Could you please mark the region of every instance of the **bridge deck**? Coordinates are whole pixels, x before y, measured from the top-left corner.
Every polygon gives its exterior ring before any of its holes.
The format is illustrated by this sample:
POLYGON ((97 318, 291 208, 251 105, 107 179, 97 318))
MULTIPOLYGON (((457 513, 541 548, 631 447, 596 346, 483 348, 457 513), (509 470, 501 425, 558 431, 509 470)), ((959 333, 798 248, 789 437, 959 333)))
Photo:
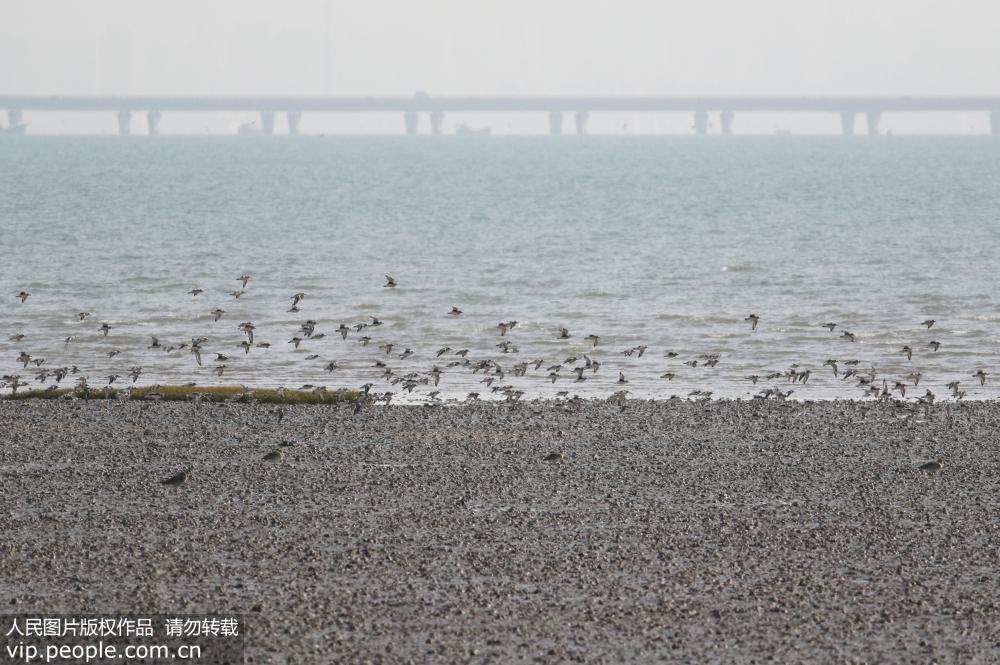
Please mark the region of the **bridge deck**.
POLYGON ((365 112, 392 111, 494 111, 505 112, 528 111, 762 111, 766 112, 785 111, 841 112, 846 111, 1000 111, 1000 95, 960 96, 701 96, 452 96, 432 97, 419 94, 415 96, 366 97, 362 96, 219 96, 144 96, 0 95, 0 108, 39 111, 135 111, 145 110, 176 111, 347 111, 365 112))

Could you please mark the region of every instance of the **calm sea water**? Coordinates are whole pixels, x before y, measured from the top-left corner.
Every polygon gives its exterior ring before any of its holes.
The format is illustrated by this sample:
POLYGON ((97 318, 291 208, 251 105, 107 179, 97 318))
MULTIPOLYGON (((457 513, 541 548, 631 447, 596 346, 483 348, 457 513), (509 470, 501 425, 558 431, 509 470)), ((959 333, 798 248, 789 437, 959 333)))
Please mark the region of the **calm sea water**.
POLYGON ((0 142, 0 333, 0 371, 34 382, 34 366, 17 363, 20 352, 47 359, 42 368, 76 365, 97 386, 137 365, 145 369, 140 382, 352 387, 371 381, 379 391, 394 390, 371 365, 379 358, 401 374, 443 367, 442 397, 490 391, 452 352, 435 359, 438 348, 469 349, 468 360, 496 359, 509 373, 495 385, 512 385, 532 396, 568 392, 603 397, 625 387, 638 397, 662 397, 704 389, 718 396, 748 396, 765 386, 778 386, 804 398, 862 397, 855 380, 837 379, 823 361, 854 359, 892 384, 919 370, 924 376, 908 398, 929 388, 943 398, 948 381, 960 380, 971 398, 996 397, 997 389, 970 376, 977 370, 994 371, 1000 348, 1000 141, 978 138, 829 137, 537 138, 86 138, 4 137, 0 142), (603 365, 579 384, 567 362, 554 385, 544 368, 586 354, 603 365), (203 368, 186 352, 147 348, 153 335, 165 346, 206 336, 203 368), (764 379, 755 387, 745 377, 789 370, 813 371, 807 385, 764 379), (256 339, 273 345, 243 354, 239 322, 256 324, 256 339), (288 342, 307 318, 326 336, 294 348, 288 342), (374 315, 385 323, 341 339, 337 326, 369 322, 374 315), (512 365, 544 358, 542 369, 514 378, 512 365), (210 370, 216 352, 231 356, 221 379, 210 370), (702 354, 719 354, 716 367, 684 365, 702 354), (241 298, 231 297, 243 272, 254 277, 241 298), (298 313, 288 311, 295 292, 307 293, 298 313), (508 319, 519 325, 504 338, 495 326, 508 319), (637 345, 649 346, 642 358, 621 352, 637 345), (743 320, 752 312, 762 317, 756 332, 743 320), (496 345, 508 339, 518 351, 504 354, 496 345), (396 344, 388 358, 377 346, 386 341, 396 344), (857 335, 854 344, 839 336, 843 328, 857 335), (103 321, 113 326, 107 338, 97 332, 103 321), (216 307, 226 310, 218 323, 208 313, 216 307), (22 289, 32 294, 23 305, 14 296, 22 289), (74 317, 82 310, 93 313, 83 324, 74 317), (340 367, 330 374, 322 368, 333 359, 340 367), (827 321, 840 324, 833 333, 819 326, 827 321), (930 317, 938 321, 929 331, 919 324, 930 317), (386 272, 400 283, 384 288, 386 272), (583 338, 600 335, 596 349, 583 338), (557 339, 563 325, 573 337, 557 339))

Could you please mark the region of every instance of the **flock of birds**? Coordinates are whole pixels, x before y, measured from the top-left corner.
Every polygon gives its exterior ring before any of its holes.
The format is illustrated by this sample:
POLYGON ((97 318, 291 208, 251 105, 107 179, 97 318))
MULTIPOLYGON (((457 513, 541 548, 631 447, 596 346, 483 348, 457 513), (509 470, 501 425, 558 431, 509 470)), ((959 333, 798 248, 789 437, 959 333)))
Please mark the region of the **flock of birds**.
MULTIPOLYGON (((469 349, 444 345, 428 354, 389 340, 379 333, 384 322, 373 315, 367 321, 350 324, 342 323, 330 332, 365 349, 378 349, 369 358, 372 381, 357 388, 356 408, 376 402, 390 402, 397 391, 435 401, 442 400, 439 386, 447 373, 466 371, 477 376, 480 389, 466 393, 465 400, 476 400, 487 394, 516 402, 526 393, 511 382, 511 378, 531 375, 552 384, 581 384, 593 379, 606 364, 613 364, 598 334, 575 336, 565 327, 558 328, 554 339, 573 341, 566 357, 522 359, 514 333, 519 325, 517 320, 503 320, 496 325, 493 356, 477 358, 469 349), (394 364, 413 358, 428 357, 432 366, 424 371, 405 371, 394 364), (386 384, 385 391, 376 392, 376 381, 386 384)), ((839 382, 853 381, 863 396, 885 399, 913 399, 920 403, 931 404, 938 397, 928 388, 921 389, 922 373, 916 369, 903 376, 884 376, 873 366, 866 369, 858 358, 828 359, 815 369, 793 363, 786 369, 747 375, 744 380, 753 387, 770 382, 753 395, 756 399, 786 400, 818 370, 826 367, 839 382)), ((14 394, 29 387, 55 392, 70 378, 76 390, 67 394, 67 398, 103 389, 127 399, 147 371, 142 365, 123 367, 97 378, 75 365, 53 363, 33 349, 26 331, 15 331, 7 339, 18 347, 17 370, 0 378, 0 389, 14 394)), ((219 383, 239 357, 268 350, 272 344, 255 336, 257 326, 250 320, 234 325, 241 341, 234 346, 223 337, 194 336, 188 341, 167 343, 152 335, 144 353, 189 354, 194 367, 213 372, 219 383)), ((313 348, 326 334, 315 319, 306 318, 307 293, 297 292, 291 295, 288 312, 302 315, 302 320, 283 343, 295 350, 313 348)), ((661 356, 677 366, 657 375, 668 383, 677 377, 682 368, 712 368, 724 360, 719 353, 701 353, 685 359, 678 352, 667 350, 661 356)), ((931 334, 924 340, 902 346, 898 353, 909 361, 921 349, 936 354, 944 345, 931 334)), ((106 320, 97 325, 89 311, 80 311, 73 317, 80 327, 93 326, 99 337, 114 338, 115 328, 106 320)), ((305 361, 318 364, 327 377, 342 368, 343 360, 325 359, 318 353, 307 353, 305 361)), ((610 372, 617 390, 610 397, 623 400, 629 392, 625 369, 617 368, 610 372)), ((858 342, 858 336, 832 321, 819 325, 848 343, 858 342)), ((616 355, 637 359, 654 355, 646 343, 615 351, 616 355)), ((244 273, 235 279, 240 286, 227 294, 237 300, 249 290, 253 277, 244 273)), ((952 399, 960 400, 968 393, 962 384, 964 377, 946 383, 952 399)), ((224 307, 205 308, 215 326, 228 317, 224 307)), ((762 319, 754 312, 745 317, 749 334, 755 334, 762 319)), ((313 391, 325 398, 329 388, 309 382, 297 389, 313 391)), ((988 373, 979 367, 967 377, 985 386, 988 373)), ((686 393, 689 399, 710 399, 713 391, 698 389, 686 393)), ((145 386, 144 399, 160 399, 159 385, 145 386)), ((21 307, 30 307, 31 294, 23 290, 15 294, 21 307)), ((113 363, 121 348, 99 349, 113 363)), ((455 305, 441 315, 457 318, 465 313, 455 305)), ((253 398, 253 390, 245 386, 233 399, 253 398)), ((400 283, 388 274, 383 288, 396 289, 400 283)), ((920 326, 931 332, 937 321, 927 318, 920 326)), ((190 381, 192 399, 206 398, 190 381)), ((65 337, 63 348, 78 342, 77 334, 65 337)), ((186 293, 197 299, 206 291, 195 287, 186 293)), ((556 391, 555 398, 569 398, 571 389, 556 391)))
MULTIPOLYGON (((580 336, 573 353, 566 358, 520 360, 514 333, 519 324, 516 320, 501 321, 495 327, 495 357, 470 358, 470 349, 442 346, 429 354, 432 366, 424 371, 404 371, 391 365, 419 354, 411 348, 381 338, 378 332, 385 323, 376 316, 350 326, 342 322, 331 333, 346 341, 353 339, 361 348, 377 347, 370 369, 389 387, 411 394, 419 390, 429 401, 441 401, 439 386, 445 374, 458 371, 471 372, 490 393, 511 401, 520 400, 526 392, 508 382, 508 378, 534 374, 553 384, 566 381, 577 385, 592 379, 610 359, 601 353, 602 336, 592 333, 580 336)), ((71 376, 74 389, 63 394, 68 400, 102 391, 127 400, 146 371, 143 366, 132 366, 95 379, 75 365, 58 365, 28 350, 20 350, 16 358, 20 370, 1 377, 0 388, 13 394, 39 383, 44 391, 55 392, 71 376)), ((270 348, 272 343, 258 339, 253 321, 242 321, 234 326, 241 338, 233 351, 230 344, 221 351, 207 335, 196 336, 185 342, 165 343, 153 335, 144 351, 190 355, 193 364, 222 377, 237 353, 247 356, 270 348)), ((919 404, 931 405, 937 397, 928 387, 919 392, 922 373, 916 369, 904 377, 882 377, 876 368, 862 369, 860 359, 830 359, 822 363, 840 381, 853 380, 866 397, 889 400, 906 400, 908 395, 919 404)), ((762 388, 753 399, 784 401, 795 391, 786 385, 807 385, 814 370, 794 363, 785 370, 745 376, 745 380, 754 386, 765 381, 786 383, 762 388)), ((303 318, 284 343, 295 349, 314 344, 326 336, 315 319, 303 318)), ((355 414, 365 406, 380 402, 388 404, 396 393, 389 389, 377 393, 374 382, 369 382, 353 391, 355 414)), ((685 360, 677 352, 667 350, 661 357, 691 368, 716 366, 723 359, 719 353, 701 353, 685 360)), ((93 326, 99 337, 114 337, 115 328, 106 320, 96 327, 89 312, 80 310, 74 317, 79 326, 93 326)), ((935 354, 944 346, 936 338, 902 346, 898 353, 909 361, 921 347, 935 354)), ((623 370, 617 368, 617 389, 608 399, 625 403, 629 382, 623 370)), ((858 337, 833 321, 819 325, 849 343, 858 342, 858 337)), ((651 355, 649 345, 642 344, 615 351, 618 355, 638 359, 651 355)), ((319 353, 309 353, 304 360, 321 362, 323 371, 331 375, 340 368, 337 360, 323 360, 319 353)), ((305 292, 291 294, 288 312, 302 313, 309 300, 305 292)), ((236 280, 241 286, 227 294, 237 300, 251 287, 252 275, 242 274, 236 280)), ((946 384, 952 400, 960 400, 967 394, 959 378, 946 384)), ((22 348, 31 343, 26 332, 16 331, 7 339, 22 348)), ((185 483, 191 470, 184 470, 162 482, 168 486, 185 483)), ((762 318, 753 312, 744 319, 751 335, 756 332, 762 318)), ((143 399, 162 399, 159 385, 153 384, 143 390, 143 399)), ((918 467, 929 474, 939 471, 944 463, 939 458, 918 467)), ((207 311, 215 325, 228 315, 221 306, 207 311)), ((230 400, 253 400, 253 389, 244 386, 230 400)), ((989 374, 980 368, 968 375, 981 386, 985 385, 989 374)), ((310 390, 326 398, 328 387, 307 383, 298 390, 310 390)), ((711 399, 712 391, 694 390, 687 394, 688 399, 711 399)), ((263 457, 267 461, 280 461, 285 453, 280 446, 263 457)), ((31 294, 23 290, 15 294, 21 306, 30 307, 31 294)), ((570 340, 575 336, 566 327, 559 327, 555 339, 570 340)), ((190 398, 197 401, 207 397, 190 381, 190 398)), ((465 312, 455 305, 442 315, 460 318, 465 312)), ((668 370, 658 376, 666 382, 675 379, 678 370, 668 370)), ((396 289, 400 284, 388 274, 383 288, 396 289)), ((121 349, 100 350, 110 361, 121 353, 121 349)), ((934 328, 936 320, 928 319, 919 324, 929 332, 934 328)), ((195 287, 186 293, 196 299, 206 291, 195 287)), ((467 393, 465 400, 480 400, 481 390, 467 393)), ((64 348, 77 342, 77 334, 65 337, 64 348)), ((560 461, 563 453, 551 453, 545 461, 560 461)), ((570 390, 556 391, 555 398, 569 398, 570 390)), ((279 423, 285 411, 277 410, 279 423)), ((340 387, 341 396, 349 392, 340 387)))

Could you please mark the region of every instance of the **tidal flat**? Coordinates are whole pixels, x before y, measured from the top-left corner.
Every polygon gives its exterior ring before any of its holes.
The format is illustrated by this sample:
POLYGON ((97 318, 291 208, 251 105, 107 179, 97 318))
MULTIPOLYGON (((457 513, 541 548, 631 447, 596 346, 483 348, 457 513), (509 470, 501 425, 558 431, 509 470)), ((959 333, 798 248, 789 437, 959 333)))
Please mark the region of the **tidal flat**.
POLYGON ((892 402, 654 401, 553 401, 420 406, 283 405, 258 404, 27 399, 0 401, 0 603, 12 613, 136 612, 246 614, 248 663, 784 662, 841 663, 990 663, 1000 651, 1000 403, 917 404, 892 402), (186 481, 174 487, 161 481, 189 469, 186 481), (937 473, 921 471, 920 464, 941 458, 937 473))

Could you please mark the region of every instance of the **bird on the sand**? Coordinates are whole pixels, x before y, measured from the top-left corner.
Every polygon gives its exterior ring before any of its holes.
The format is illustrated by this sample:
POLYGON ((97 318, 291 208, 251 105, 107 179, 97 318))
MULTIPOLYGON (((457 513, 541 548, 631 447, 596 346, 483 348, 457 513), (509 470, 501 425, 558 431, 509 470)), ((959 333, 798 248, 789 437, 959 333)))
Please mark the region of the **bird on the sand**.
POLYGON ((187 480, 189 476, 189 470, 185 469, 174 475, 162 481, 161 484, 171 486, 178 486, 184 484, 187 480))
POLYGON ((943 466, 943 460, 939 458, 939 459, 927 462, 921 465, 920 465, 919 469, 928 473, 935 473, 941 470, 943 466))
POLYGON ((549 462, 553 462, 562 461, 564 458, 564 454, 561 452, 552 452, 545 457, 543 461, 549 462))
POLYGON ((276 461, 282 459, 284 455, 284 450, 281 448, 277 448, 272 451, 268 453, 263 456, 263 460, 268 461, 276 461))

